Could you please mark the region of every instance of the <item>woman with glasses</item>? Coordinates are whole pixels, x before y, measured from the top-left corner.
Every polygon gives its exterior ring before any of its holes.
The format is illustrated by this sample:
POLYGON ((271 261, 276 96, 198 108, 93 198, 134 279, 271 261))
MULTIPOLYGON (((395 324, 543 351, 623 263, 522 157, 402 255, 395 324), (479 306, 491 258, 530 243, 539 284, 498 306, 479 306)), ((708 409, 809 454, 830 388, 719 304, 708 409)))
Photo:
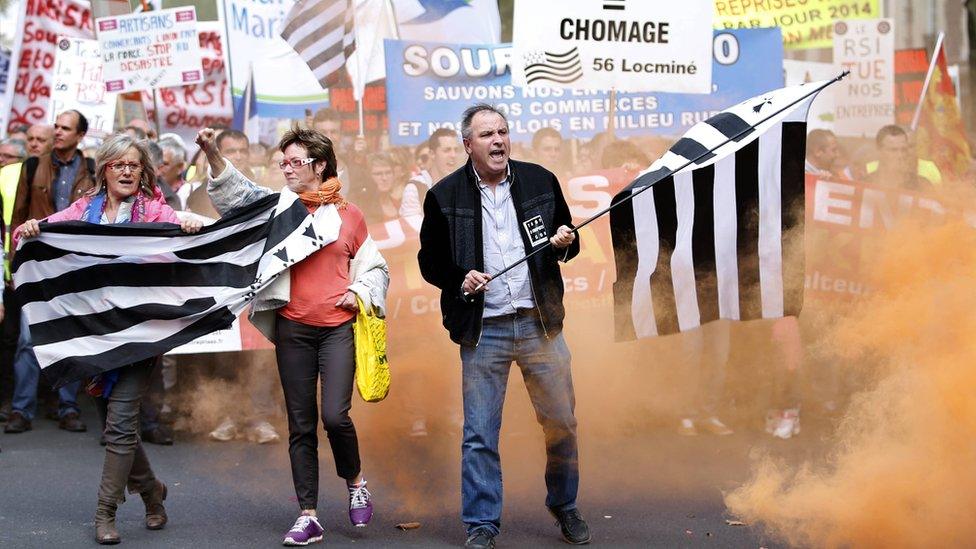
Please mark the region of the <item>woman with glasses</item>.
MULTIPOLYGON (((382 316, 389 277, 387 265, 368 233, 363 211, 340 195, 341 184, 337 175, 337 163, 332 141, 315 130, 293 129, 282 136, 278 148, 283 155, 278 164, 286 180, 282 193, 295 193, 311 214, 319 211, 339 217, 339 237, 294 265, 254 298, 251 316, 253 324, 274 342, 288 418, 290 463, 301 515, 283 538, 283 545, 305 545, 322 540, 324 531, 317 518, 319 480, 317 427, 320 414, 316 396, 317 384, 321 378, 321 416, 333 454, 337 475, 346 482, 350 520, 355 527, 365 527, 372 517, 373 505, 362 470, 357 432, 349 415, 355 370, 355 350, 352 325, 358 310, 357 297, 367 309, 375 307, 382 316)), ((246 205, 273 192, 257 185, 247 179, 216 150, 213 129, 203 129, 196 140, 207 155, 214 177, 207 187, 214 204, 221 213, 246 205)))
MULTIPOLYGON (((167 496, 167 486, 155 476, 139 436, 140 405, 157 360, 149 359, 111 370, 92 378, 87 385, 88 392, 96 398, 97 409, 103 421, 106 449, 95 517, 96 539, 99 544, 118 544, 121 539, 115 523, 117 506, 123 500, 125 486, 131 494, 140 493, 146 508, 145 526, 151 530, 163 529, 168 519, 162 502, 167 496)), ((168 205, 156 185, 155 169, 145 141, 137 141, 126 134, 117 134, 107 139, 97 152, 94 188, 67 208, 44 219, 48 222, 78 220, 100 224, 165 222, 179 224, 184 232, 195 233, 202 227, 201 221, 189 215, 182 222, 168 205)), ((42 227, 37 219, 29 219, 15 231, 14 238, 33 238, 41 232, 42 227)))

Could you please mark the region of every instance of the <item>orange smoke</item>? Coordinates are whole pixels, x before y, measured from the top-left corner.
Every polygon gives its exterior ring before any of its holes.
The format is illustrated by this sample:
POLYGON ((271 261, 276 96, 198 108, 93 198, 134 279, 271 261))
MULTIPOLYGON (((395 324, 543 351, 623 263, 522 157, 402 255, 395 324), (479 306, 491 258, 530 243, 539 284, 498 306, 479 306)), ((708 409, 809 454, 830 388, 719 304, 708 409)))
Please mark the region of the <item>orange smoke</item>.
POLYGON ((825 547, 928 547, 968 545, 976 503, 976 330, 976 229, 960 221, 936 227, 903 226, 890 233, 875 258, 872 276, 873 291, 836 319, 820 342, 832 351, 841 368, 869 369, 879 380, 868 390, 855 396, 836 434, 832 451, 825 463, 784 464, 765 456, 754 467, 752 480, 725 496, 729 510, 749 523, 762 523, 771 534, 793 545, 825 547))

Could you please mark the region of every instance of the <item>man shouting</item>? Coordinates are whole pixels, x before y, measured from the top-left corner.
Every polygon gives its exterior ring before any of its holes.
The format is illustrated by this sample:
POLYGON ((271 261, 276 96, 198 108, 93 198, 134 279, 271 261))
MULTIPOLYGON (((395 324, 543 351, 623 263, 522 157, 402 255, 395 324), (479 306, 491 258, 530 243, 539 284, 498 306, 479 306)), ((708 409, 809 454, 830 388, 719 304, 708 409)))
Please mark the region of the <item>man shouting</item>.
POLYGON ((502 493, 499 435, 507 381, 512 361, 520 367, 546 439, 546 505, 558 521, 564 540, 573 544, 589 543, 590 532, 575 506, 579 481, 574 394, 569 351, 561 333, 564 316, 562 280, 558 263, 578 255, 580 247, 570 226, 571 216, 556 177, 541 166, 509 159, 510 143, 508 122, 502 113, 490 105, 480 104, 467 108, 462 117, 462 141, 469 157, 466 164, 434 185, 425 197, 419 261, 424 279, 441 289, 442 318, 452 340, 460 345, 464 422, 462 450, 462 518, 467 528, 466 548, 492 548, 500 527, 502 493), (548 243, 547 248, 493 280, 492 276, 548 243))

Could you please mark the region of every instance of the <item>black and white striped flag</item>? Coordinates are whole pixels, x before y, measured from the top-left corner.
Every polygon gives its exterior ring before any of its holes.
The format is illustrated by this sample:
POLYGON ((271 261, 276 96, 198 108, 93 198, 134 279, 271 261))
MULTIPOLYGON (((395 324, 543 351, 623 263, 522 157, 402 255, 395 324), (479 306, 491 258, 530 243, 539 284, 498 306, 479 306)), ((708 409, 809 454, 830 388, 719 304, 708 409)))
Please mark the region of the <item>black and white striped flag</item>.
POLYGON ((335 206, 323 206, 311 214, 294 193, 286 189, 230 213, 196 234, 187 235, 172 223, 102 225, 78 222, 43 224, 40 236, 20 243, 13 265, 16 292, 29 323, 35 354, 47 378, 60 385, 165 353, 212 331, 228 328, 259 292, 291 265, 337 239, 341 222, 335 206))
POLYGON ((352 0, 298 0, 286 16, 281 36, 299 55, 308 65, 315 77, 324 88, 336 84, 347 59, 355 50, 354 20, 355 14, 352 0))
POLYGON ((817 93, 835 80, 779 89, 743 102, 695 125, 614 200, 614 204, 631 194, 635 196, 611 210, 611 229, 617 273, 614 289, 616 339, 623 340, 677 333, 717 319, 745 320, 798 314, 802 305, 803 275, 804 166, 807 110, 817 93))

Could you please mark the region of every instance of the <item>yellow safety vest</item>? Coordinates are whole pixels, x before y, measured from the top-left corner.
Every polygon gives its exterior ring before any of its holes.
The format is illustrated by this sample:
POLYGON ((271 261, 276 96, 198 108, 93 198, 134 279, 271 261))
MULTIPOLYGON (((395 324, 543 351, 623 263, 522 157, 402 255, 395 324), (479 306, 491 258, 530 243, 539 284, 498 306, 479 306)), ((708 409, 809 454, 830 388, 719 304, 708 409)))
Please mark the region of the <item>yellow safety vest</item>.
MULTIPOLYGON (((940 170, 932 160, 919 159, 917 163, 917 175, 922 176, 933 184, 938 185, 942 183, 942 178, 940 170)), ((873 161, 866 164, 867 173, 872 173, 878 170, 878 161, 873 161)))
MULTIPOLYGON (((15 204, 16 194, 21 172, 22 163, 18 162, 0 168, 0 196, 2 196, 3 206, 3 218, 6 229, 6 233, 4 236, 4 249, 6 253, 6 257, 10 257, 11 236, 13 227, 11 227, 12 213, 15 204)), ((9 260, 5 260, 4 272, 6 280, 10 280, 10 269, 9 260)))

